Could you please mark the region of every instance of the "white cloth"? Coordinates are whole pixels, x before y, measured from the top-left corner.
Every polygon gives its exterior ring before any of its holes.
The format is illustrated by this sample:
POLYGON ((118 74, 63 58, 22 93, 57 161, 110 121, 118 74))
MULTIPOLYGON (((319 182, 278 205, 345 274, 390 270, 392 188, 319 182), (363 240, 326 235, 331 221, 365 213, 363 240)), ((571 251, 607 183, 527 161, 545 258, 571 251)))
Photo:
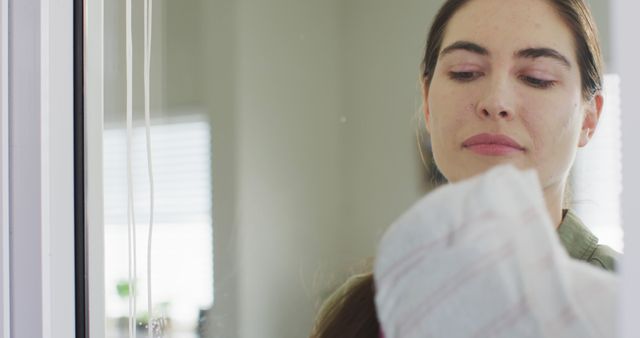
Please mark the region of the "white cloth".
POLYGON ((376 292, 375 301, 378 315, 385 338, 532 337, 567 338, 614 337, 617 284, 615 275, 570 258, 561 244, 549 217, 536 174, 533 170, 520 171, 510 166, 498 166, 483 174, 462 182, 447 185, 432 192, 416 203, 387 230, 380 243, 374 269, 376 292))

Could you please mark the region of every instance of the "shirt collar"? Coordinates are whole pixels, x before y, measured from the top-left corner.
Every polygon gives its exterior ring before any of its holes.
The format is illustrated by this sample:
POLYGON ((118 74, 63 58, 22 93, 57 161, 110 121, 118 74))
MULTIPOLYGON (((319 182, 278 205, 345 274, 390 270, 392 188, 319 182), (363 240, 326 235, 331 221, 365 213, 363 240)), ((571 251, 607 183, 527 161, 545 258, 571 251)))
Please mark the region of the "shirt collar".
POLYGON ((598 239, 582 222, 572 210, 565 210, 565 215, 560 225, 557 230, 560 240, 571 257, 580 260, 587 260, 590 258, 597 247, 598 243, 598 239))

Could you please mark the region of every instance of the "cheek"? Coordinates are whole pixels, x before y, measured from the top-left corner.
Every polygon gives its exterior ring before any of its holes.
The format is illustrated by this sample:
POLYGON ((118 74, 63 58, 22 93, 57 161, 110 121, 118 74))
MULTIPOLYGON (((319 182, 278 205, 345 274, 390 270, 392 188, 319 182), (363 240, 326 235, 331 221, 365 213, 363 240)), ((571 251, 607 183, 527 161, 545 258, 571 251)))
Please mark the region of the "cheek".
POLYGON ((429 101, 430 118, 431 130, 432 136, 449 140, 459 131, 461 127, 469 122, 468 119, 474 116, 474 110, 473 95, 466 91, 456 90, 442 85, 432 86, 431 97, 435 99, 429 101))
POLYGON ((564 101, 564 105, 554 104, 553 100, 545 100, 544 103, 531 106, 524 112, 524 125, 528 132, 532 140, 535 149, 534 156, 538 157, 561 156, 566 156, 567 151, 577 145, 577 139, 581 125, 579 105, 564 101))

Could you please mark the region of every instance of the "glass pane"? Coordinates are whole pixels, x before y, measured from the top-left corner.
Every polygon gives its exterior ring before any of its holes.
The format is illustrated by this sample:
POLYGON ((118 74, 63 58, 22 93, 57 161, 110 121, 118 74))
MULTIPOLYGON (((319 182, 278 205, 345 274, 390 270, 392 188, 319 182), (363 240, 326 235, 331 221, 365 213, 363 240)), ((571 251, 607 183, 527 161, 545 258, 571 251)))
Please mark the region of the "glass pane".
MULTIPOLYGON (((422 150, 429 169, 433 166, 421 108, 422 94, 418 80, 428 26, 443 1, 297 0, 155 0, 151 66, 152 145, 155 182, 155 223, 152 251, 153 314, 163 319, 162 337, 192 337, 293 338, 308 336, 320 303, 351 275, 369 269, 380 235, 399 215, 438 184, 435 170, 426 170, 421 158, 422 150)), ((128 337, 128 263, 125 114, 125 1, 105 1, 105 119, 104 142, 105 221, 105 290, 108 337, 128 337)), ((137 316, 141 324, 138 337, 146 336, 147 241, 149 200, 143 108, 143 1, 135 1, 133 14, 134 102, 133 184, 137 243, 137 316)), ((578 158, 575 184, 580 186, 579 196, 602 194, 581 181, 595 172, 583 170, 600 157, 586 153, 578 158)), ((584 220, 621 249, 619 223, 609 227, 588 220, 589 204, 583 204, 584 220)), ((604 41, 609 33, 609 2, 591 1, 604 41)), ((604 60, 609 61, 609 43, 604 43, 604 60)), ((606 208, 617 214, 618 206, 612 205, 606 208)))
MULTIPOLYGON (((154 315, 160 317, 167 327, 166 332, 181 333, 193 332, 197 326, 199 310, 210 307, 213 297, 212 231, 211 220, 210 145, 209 122, 194 120, 203 118, 203 114, 192 117, 193 121, 156 121, 152 129, 155 196, 154 225, 152 247, 152 280, 154 315)), ((126 181, 126 152, 125 131, 121 127, 104 130, 105 214, 105 260, 106 312, 111 332, 127 332, 127 322, 122 318, 128 316, 128 237, 127 218, 126 181)), ((138 307, 142 309, 140 321, 145 322, 147 283, 146 269, 147 263, 146 247, 150 205, 144 133, 144 128, 138 127, 134 130, 133 158, 134 196, 136 214, 138 253, 138 307)))
MULTIPOLYGON (((174 47, 172 42, 166 42, 169 32, 165 30, 163 3, 156 1, 155 6, 151 86, 152 125, 151 130, 154 185, 154 223, 151 250, 151 278, 153 315, 158 321, 159 337, 195 337, 202 324, 201 317, 212 306, 214 298, 212 187, 212 132, 208 108, 199 98, 166 94, 184 86, 195 85, 190 78, 176 79, 180 84, 166 83, 167 75, 180 73, 184 65, 178 62, 169 62, 167 48, 174 47)), ((128 281, 129 265, 127 206, 127 163, 126 116, 125 1, 105 1, 105 128, 103 134, 104 157, 105 295, 107 337, 128 337, 129 296, 131 289, 128 281)), ((137 337, 147 337, 148 311, 147 312, 148 264, 147 255, 150 214, 150 196, 143 105, 143 1, 133 3, 133 32, 134 123, 132 149, 132 168, 136 242, 136 305, 137 337)), ((191 51, 183 56, 194 55, 191 51)))

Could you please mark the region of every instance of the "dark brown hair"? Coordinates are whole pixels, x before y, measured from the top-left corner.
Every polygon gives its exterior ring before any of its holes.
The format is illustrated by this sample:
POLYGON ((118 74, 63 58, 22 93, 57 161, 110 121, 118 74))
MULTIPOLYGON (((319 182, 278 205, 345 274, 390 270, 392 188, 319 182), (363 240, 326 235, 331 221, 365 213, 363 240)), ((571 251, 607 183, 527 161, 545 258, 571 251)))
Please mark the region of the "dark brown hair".
MULTIPOLYGON (((379 324, 377 320, 374 299, 374 276, 370 273, 355 283, 337 300, 333 299, 331 304, 326 304, 325 311, 321 312, 316 320, 311 338, 377 338, 379 334, 379 324)), ((601 53, 595 24, 589 9, 583 0, 546 0, 554 7, 573 33, 574 37, 576 55, 580 69, 583 99, 590 100, 594 94, 601 90, 603 78, 603 69, 601 53)), ((470 0, 446 0, 436 15, 430 29, 421 66, 422 79, 426 86, 430 85, 431 75, 435 70, 447 25, 453 15, 470 0)))
POLYGON ((323 338, 327 337, 342 338, 378 338, 379 332, 378 323, 374 301, 374 281, 372 272, 358 277, 352 285, 342 295, 331 304, 327 304, 324 311, 318 317, 310 338, 323 338))

